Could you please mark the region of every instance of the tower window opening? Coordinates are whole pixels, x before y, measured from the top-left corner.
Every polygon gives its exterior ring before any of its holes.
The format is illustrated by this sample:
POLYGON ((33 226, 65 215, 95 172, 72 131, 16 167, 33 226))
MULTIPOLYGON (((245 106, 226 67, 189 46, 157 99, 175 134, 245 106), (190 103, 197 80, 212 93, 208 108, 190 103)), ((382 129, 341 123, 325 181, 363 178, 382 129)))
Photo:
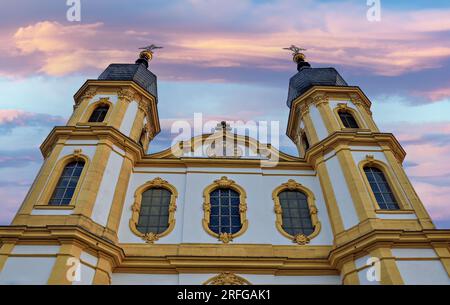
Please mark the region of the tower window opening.
POLYGON ((93 111, 89 119, 89 122, 103 122, 109 109, 109 106, 107 105, 100 105, 93 111))
POLYGON ((399 210, 399 206, 395 197, 389 185, 383 172, 379 169, 375 167, 371 167, 367 166, 368 167, 364 167, 364 171, 371 187, 373 193, 380 208, 384 210, 399 210))
POLYGON ((85 162, 81 160, 79 161, 73 161, 66 165, 61 175, 54 191, 49 202, 49 205, 53 205, 60 206, 69 205, 71 201, 76 188, 84 166, 85 162))
POLYGON ((359 128, 359 127, 353 115, 350 112, 341 110, 337 113, 339 113, 339 116, 345 128, 359 128))

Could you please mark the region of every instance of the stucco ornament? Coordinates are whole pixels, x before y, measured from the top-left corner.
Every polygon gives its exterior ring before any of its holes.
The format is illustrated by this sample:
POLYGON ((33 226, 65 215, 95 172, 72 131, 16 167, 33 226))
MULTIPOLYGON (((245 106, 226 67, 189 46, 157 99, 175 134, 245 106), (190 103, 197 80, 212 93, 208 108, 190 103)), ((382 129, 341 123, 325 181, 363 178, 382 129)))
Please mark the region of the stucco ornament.
POLYGON ((231 272, 223 272, 204 283, 204 285, 251 285, 251 283, 245 279, 231 272))

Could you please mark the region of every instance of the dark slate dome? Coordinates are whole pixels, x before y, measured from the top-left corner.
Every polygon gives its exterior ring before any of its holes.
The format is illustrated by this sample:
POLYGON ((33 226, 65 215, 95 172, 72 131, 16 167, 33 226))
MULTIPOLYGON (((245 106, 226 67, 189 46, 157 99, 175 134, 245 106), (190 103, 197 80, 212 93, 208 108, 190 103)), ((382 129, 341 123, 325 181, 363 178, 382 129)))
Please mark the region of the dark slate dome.
POLYGON ((339 74, 336 69, 332 68, 311 68, 307 62, 298 62, 298 70, 299 72, 290 79, 289 86, 287 105, 290 108, 293 101, 312 87, 315 86, 348 86, 344 79, 339 74))
POLYGON ((155 97, 157 102, 157 76, 147 69, 148 65, 148 62, 144 62, 140 59, 138 59, 135 64, 110 64, 97 79, 102 80, 127 81, 133 81, 155 97))

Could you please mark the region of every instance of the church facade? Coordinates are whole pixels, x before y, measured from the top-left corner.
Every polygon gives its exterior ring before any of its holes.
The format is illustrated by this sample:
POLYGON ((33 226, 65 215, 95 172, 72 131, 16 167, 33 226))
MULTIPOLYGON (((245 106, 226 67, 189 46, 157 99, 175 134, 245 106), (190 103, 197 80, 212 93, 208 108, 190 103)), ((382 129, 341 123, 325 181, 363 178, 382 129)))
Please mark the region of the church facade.
POLYGON ((11 225, 0 227, 0 284, 356 284, 450 284, 450 231, 436 229, 426 209, 417 195, 402 166, 405 152, 394 136, 379 130, 371 114, 371 103, 359 87, 349 86, 334 68, 313 68, 306 62, 302 53, 294 52, 299 72, 290 79, 287 105, 290 109, 287 136, 298 146, 299 157, 287 155, 250 137, 233 134, 226 123, 219 124, 212 134, 197 136, 158 153, 145 154, 152 140, 160 131, 156 77, 147 67, 153 52, 144 50, 135 64, 112 64, 95 80, 87 80, 74 96, 74 111, 66 125, 55 127, 40 147, 45 161, 11 225))

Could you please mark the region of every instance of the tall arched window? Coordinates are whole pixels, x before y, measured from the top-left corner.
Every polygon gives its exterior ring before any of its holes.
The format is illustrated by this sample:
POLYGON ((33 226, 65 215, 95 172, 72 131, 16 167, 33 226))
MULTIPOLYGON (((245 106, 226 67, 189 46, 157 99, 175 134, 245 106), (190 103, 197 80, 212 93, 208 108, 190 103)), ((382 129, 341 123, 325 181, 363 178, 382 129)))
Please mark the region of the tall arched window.
POLYGON ((349 111, 343 110, 339 110, 338 113, 341 120, 345 128, 359 128, 357 122, 354 117, 349 111))
POLYGON ((132 232, 149 243, 153 243, 160 238, 169 234, 175 228, 175 223, 176 199, 178 195, 176 188, 161 178, 157 177, 138 188, 135 193, 135 202, 132 207, 132 216, 129 222, 130 227, 132 232))
POLYGON ((234 237, 241 235, 246 229, 248 225, 246 218, 246 212, 247 208, 246 201, 246 195, 244 189, 239 186, 233 181, 224 176, 220 179, 216 180, 204 190, 204 196, 205 200, 203 208, 205 213, 204 212, 203 226, 207 233, 217 238, 221 241, 225 243, 232 241, 234 237))
POLYGON ((109 105, 103 104, 101 104, 101 105, 95 108, 95 109, 92 113, 89 119, 89 122, 103 122, 109 109, 109 105))
POLYGON ((55 189, 49 201, 49 205, 53 205, 60 206, 69 205, 73 196, 75 190, 84 166, 85 162, 81 160, 71 162, 66 165, 59 179, 55 189))
POLYGON ((275 189, 272 194, 275 206, 276 222, 276 226, 280 233, 294 242, 303 245, 308 243, 311 239, 319 234, 321 227, 321 225, 317 215, 318 211, 315 205, 314 194, 309 190, 294 180, 290 179, 288 182, 283 184, 275 189))
POLYGON ((398 210, 399 206, 395 197, 389 185, 383 172, 379 168, 369 166, 365 166, 364 171, 368 180, 373 193, 380 208, 384 210, 398 210))

